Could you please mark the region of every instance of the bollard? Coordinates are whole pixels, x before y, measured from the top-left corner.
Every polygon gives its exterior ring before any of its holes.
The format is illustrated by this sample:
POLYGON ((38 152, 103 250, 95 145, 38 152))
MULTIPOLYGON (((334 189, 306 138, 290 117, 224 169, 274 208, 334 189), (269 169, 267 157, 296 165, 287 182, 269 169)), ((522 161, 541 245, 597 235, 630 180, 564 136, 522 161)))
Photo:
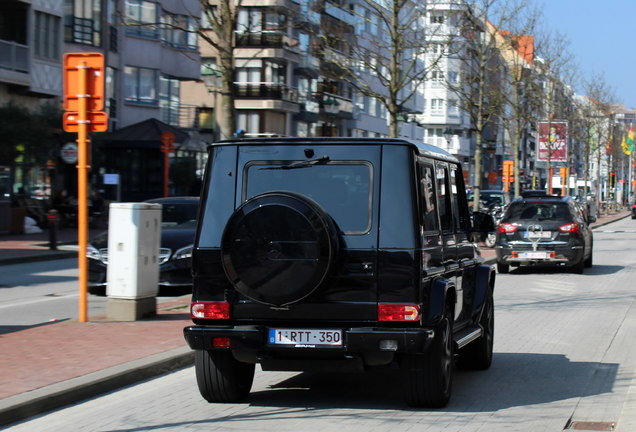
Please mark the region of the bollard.
POLYGON ((52 209, 48 211, 47 216, 49 232, 49 250, 57 250, 57 210, 52 209))

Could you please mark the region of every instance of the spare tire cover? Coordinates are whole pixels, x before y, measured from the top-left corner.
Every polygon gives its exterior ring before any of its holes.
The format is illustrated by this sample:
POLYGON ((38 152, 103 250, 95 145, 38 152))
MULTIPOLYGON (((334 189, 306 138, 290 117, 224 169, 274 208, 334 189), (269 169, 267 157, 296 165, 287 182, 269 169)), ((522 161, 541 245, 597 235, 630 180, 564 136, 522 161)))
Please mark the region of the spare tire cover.
POLYGON ((318 288, 330 272, 337 247, 337 231, 332 220, 316 202, 301 194, 275 191, 255 196, 244 203, 231 216, 225 228, 221 242, 222 265, 227 276, 238 292, 257 302, 277 306, 282 306, 296 302, 308 296, 318 288))

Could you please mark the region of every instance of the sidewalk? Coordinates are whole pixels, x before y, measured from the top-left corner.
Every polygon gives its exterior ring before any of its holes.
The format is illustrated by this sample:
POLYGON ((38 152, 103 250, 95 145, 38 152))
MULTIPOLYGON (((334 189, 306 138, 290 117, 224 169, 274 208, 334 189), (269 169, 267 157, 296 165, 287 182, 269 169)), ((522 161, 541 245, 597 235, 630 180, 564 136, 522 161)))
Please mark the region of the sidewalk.
MULTIPOLYGON (((0 426, 5 425, 157 375, 192 364, 194 355, 183 340, 182 329, 191 323, 188 308, 190 296, 183 296, 165 304, 158 305, 158 315, 154 318, 131 322, 109 322, 103 316, 89 317, 89 323, 66 321, 50 323, 0 335, 0 426)), ((68 229, 58 232, 59 250, 49 250, 48 232, 26 235, 0 235, 0 272, 3 264, 33 261, 77 256, 77 230, 68 229)), ((591 226, 598 227, 630 215, 626 210, 612 215, 605 215, 591 226)), ((495 250, 482 247, 481 252, 487 263, 494 263, 495 250)), ((89 239, 98 232, 89 233, 89 239)))
MULTIPOLYGON (((188 308, 191 296, 187 295, 157 306, 157 317, 133 322, 108 322, 104 316, 89 316, 89 322, 66 321, 54 322, 0 335, 0 428, 5 425, 179 368, 192 364, 194 355, 184 341, 182 329, 191 323, 188 308)), ((14 235, 0 235, 0 272, 3 265, 46 260, 77 257, 77 229, 69 229, 59 231, 57 250, 49 250, 49 233, 14 235)), ((89 238, 104 230, 90 230, 89 238)))

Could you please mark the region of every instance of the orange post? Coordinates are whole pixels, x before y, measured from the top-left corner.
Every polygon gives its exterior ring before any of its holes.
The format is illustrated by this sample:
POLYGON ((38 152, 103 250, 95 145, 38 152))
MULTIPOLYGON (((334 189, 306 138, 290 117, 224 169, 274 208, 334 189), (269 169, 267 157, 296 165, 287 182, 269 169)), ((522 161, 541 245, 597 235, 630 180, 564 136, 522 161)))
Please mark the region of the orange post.
POLYGON ((78 99, 79 104, 78 115, 78 164, 77 168, 78 172, 78 243, 79 249, 78 253, 79 283, 79 322, 87 322, 87 285, 88 263, 86 258, 88 234, 87 179, 88 163, 88 99, 89 97, 87 85, 89 67, 86 62, 82 62, 77 66, 79 74, 78 99))
POLYGON ((162 145, 160 149, 164 154, 164 171, 163 194, 164 198, 169 196, 169 156, 170 152, 174 151, 173 142, 174 144, 175 136, 172 132, 166 131, 161 135, 161 139, 162 145))

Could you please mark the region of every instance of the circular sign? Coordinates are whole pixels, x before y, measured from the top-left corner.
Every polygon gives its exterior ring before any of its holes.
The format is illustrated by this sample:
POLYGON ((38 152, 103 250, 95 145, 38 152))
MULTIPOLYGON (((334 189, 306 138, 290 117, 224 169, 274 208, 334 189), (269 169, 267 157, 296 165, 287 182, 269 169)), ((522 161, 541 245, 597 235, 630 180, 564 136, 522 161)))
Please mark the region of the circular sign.
POLYGON ((171 132, 167 131, 161 134, 161 141, 164 145, 169 146, 174 143, 175 139, 175 135, 171 132))
POLYGON ((77 163, 78 159, 78 146, 74 143, 66 143, 62 148, 60 152, 60 156, 64 162, 70 164, 77 163))

